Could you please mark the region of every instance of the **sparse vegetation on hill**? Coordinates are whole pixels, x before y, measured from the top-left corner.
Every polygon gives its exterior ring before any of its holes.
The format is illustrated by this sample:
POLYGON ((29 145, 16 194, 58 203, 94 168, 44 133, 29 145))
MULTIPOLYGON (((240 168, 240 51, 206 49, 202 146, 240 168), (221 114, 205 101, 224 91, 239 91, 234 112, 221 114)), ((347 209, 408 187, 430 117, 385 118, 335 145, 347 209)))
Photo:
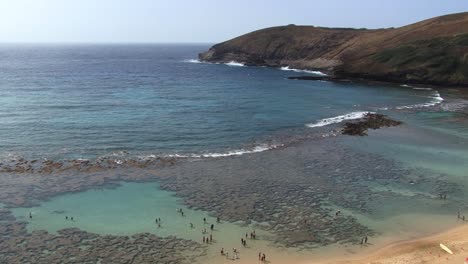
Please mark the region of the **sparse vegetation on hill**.
POLYGON ((256 31, 213 46, 209 51, 200 54, 199 59, 214 62, 222 62, 237 61, 250 65, 269 66, 273 67, 288 66, 293 68, 323 71, 337 78, 354 78, 395 82, 468 86, 468 13, 460 13, 434 18, 399 28, 373 29, 326 28, 313 26, 301 26, 293 25, 269 28, 256 31))

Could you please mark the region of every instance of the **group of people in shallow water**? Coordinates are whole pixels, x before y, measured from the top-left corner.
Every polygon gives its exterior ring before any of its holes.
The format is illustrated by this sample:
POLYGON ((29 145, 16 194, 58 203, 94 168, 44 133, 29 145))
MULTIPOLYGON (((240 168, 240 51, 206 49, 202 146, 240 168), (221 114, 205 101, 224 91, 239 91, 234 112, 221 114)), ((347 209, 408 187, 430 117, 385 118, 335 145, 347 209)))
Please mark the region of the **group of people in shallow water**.
MULTIPOLYGON (((68 220, 74 221, 74 217, 71 217, 65 216, 65 219, 68 220)), ((33 217, 31 212, 29 212, 29 219, 32 219, 33 217)))
MULTIPOLYGON (((208 244, 212 243, 213 241, 213 236, 212 232, 216 229, 214 224, 210 224, 209 226, 211 231, 209 235, 206 228, 205 227, 202 231, 203 236, 202 237, 202 242, 208 244)), ((227 251, 226 253, 223 247, 221 250, 221 255, 224 256, 229 259, 234 260, 235 260, 239 259, 239 253, 236 248, 231 249, 233 250, 231 257, 227 251)), ((250 239, 256 239, 256 234, 255 230, 249 234, 248 231, 245 235, 245 240, 242 236, 241 241, 242 246, 246 247, 247 245, 247 240, 250 236, 250 239)), ((266 255, 261 253, 259 253, 259 260, 264 261, 266 260, 266 255)), ((182 215, 180 216, 184 216, 183 210, 179 208, 175 210, 182 215)), ((161 222, 161 218, 156 218, 155 222, 160 226, 161 222)), ((205 216, 203 219, 203 223, 204 225, 208 225, 209 224, 205 216)), ((194 225, 191 221, 189 224, 192 229, 196 227, 194 225)), ((219 223, 221 222, 221 218, 217 217, 216 222, 219 223)))
POLYGON ((230 259, 229 253, 224 251, 224 248, 222 248, 221 251, 221 255, 224 256, 228 259, 236 260, 239 259, 239 256, 236 248, 234 248, 232 249, 233 253, 232 257, 230 259))
POLYGON ((162 224, 161 218, 155 218, 155 223, 157 224, 158 228, 161 228, 161 224, 162 224))

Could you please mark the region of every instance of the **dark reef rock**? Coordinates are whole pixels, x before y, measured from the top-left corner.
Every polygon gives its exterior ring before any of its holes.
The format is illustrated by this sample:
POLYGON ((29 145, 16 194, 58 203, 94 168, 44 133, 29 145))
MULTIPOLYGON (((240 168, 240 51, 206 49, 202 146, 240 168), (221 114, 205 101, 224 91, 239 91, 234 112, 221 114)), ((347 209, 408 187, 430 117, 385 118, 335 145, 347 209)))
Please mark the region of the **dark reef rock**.
POLYGON ((303 80, 320 81, 325 81, 334 80, 334 78, 327 76, 290 76, 292 77, 288 77, 288 79, 293 80, 303 80))
POLYGON ((206 254, 206 246, 192 241, 179 239, 174 237, 162 238, 146 233, 134 235, 130 237, 126 236, 100 235, 91 233, 74 228, 63 229, 56 234, 51 234, 45 231, 35 231, 29 234, 24 223, 10 222, 0 224, 0 263, 123 263, 160 263, 164 264, 183 263, 193 263, 196 258, 206 254))
POLYGON ((349 135, 354 135, 363 136, 367 135, 368 129, 378 129, 384 127, 388 127, 397 126, 403 123, 402 122, 391 119, 384 115, 381 114, 367 113, 364 118, 359 120, 356 122, 346 122, 342 130, 342 134, 349 135))

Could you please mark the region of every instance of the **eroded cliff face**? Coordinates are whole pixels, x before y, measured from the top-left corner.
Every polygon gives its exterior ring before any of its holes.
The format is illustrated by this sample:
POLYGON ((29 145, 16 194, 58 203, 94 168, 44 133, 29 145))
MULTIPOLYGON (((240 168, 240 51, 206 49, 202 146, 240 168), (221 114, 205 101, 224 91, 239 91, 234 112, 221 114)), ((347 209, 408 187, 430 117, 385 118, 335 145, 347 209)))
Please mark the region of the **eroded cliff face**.
POLYGON ((309 26, 297 26, 293 25, 269 28, 253 32, 213 46, 208 51, 198 55, 201 60, 212 62, 226 62, 235 61, 250 65, 278 67, 287 66, 294 68, 323 71, 340 78, 359 78, 384 81, 468 86, 468 13, 460 13, 431 19, 399 28, 373 30, 334 28, 324 28, 309 26))

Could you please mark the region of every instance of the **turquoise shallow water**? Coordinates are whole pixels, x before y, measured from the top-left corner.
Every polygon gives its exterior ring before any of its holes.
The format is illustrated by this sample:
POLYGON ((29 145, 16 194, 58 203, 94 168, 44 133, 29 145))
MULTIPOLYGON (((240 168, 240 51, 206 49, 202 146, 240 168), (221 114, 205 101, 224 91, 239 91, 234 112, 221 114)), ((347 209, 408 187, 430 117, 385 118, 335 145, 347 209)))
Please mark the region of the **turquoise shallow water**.
POLYGON ((54 198, 38 207, 28 208, 14 208, 13 212, 19 220, 28 221, 28 227, 29 231, 38 230, 47 230, 52 233, 64 228, 75 227, 98 234, 131 235, 138 233, 149 232, 162 237, 173 236, 200 241, 203 236, 209 236, 211 223, 215 225, 215 230, 213 234, 217 240, 216 233, 222 231, 223 235, 227 237, 234 235, 238 237, 250 229, 231 223, 217 223, 216 218, 200 210, 193 210, 185 207, 178 198, 171 193, 160 189, 158 183, 121 183, 121 186, 111 189, 106 188, 68 194, 54 198), (161 218, 161 228, 155 222, 155 218, 161 218), (75 221, 65 220, 65 216, 73 217, 75 221), (184 217, 176 210, 180 208, 184 211, 184 217), (33 218, 28 218, 31 211, 33 218), (192 222, 195 228, 189 227, 192 222), (202 221, 206 217, 206 224, 202 221), (203 234, 205 228, 207 233, 203 234))
MULTIPOLYGON (((456 111, 451 108, 454 104, 448 97, 443 103, 439 95, 446 96, 442 91, 420 90, 394 85, 295 81, 287 80, 287 76, 301 74, 274 69, 193 63, 188 61, 206 46, 166 46, 162 45, 104 46, 17 47, 1 46, 0 51, 8 55, 0 64, 1 76, 0 83, 0 157, 10 160, 14 157, 63 159, 108 156, 132 158, 155 154, 225 152, 265 143, 271 137, 314 132, 321 125, 341 121, 346 114, 354 116, 365 111, 382 112, 404 122, 403 126, 370 132, 368 137, 339 136, 326 142, 358 152, 371 153, 395 162, 395 169, 409 169, 411 173, 404 181, 384 179, 358 182, 371 190, 372 198, 368 205, 369 212, 349 210, 331 202, 327 206, 353 216, 361 223, 384 235, 372 238, 381 242, 420 235, 457 224, 453 217, 459 209, 468 215, 468 125, 465 114, 458 109, 466 106, 466 102, 456 101, 456 111), (439 193, 448 191, 448 201, 437 200, 439 193), (414 110, 403 106, 420 106, 414 110)), ((130 235, 148 231, 161 236, 173 236, 200 241, 203 236, 213 235, 219 246, 229 248, 239 246, 239 238, 255 227, 225 222, 220 224, 206 212, 189 209, 173 193, 159 189, 158 182, 148 183, 121 183, 120 187, 99 189, 56 196, 34 208, 13 208, 13 212, 19 220, 28 222, 28 229, 55 231, 69 227, 75 227, 98 234, 130 235), (154 222, 155 218, 162 218, 161 228, 154 222), (183 208, 185 218, 177 212, 176 208, 183 208), (212 222, 216 227, 212 234, 208 229, 212 222)), ((323 169, 310 170, 294 167, 294 173, 307 177, 322 175, 323 169)), ((240 168, 253 174, 268 169, 254 167, 240 168)), ((377 165, 367 163, 349 165, 371 170, 377 165)), ((332 171, 333 163, 326 169, 338 177, 346 175, 346 171, 332 171)), ((289 188, 287 168, 279 172, 284 179, 285 187, 289 188)), ((212 162, 208 171, 236 168, 219 168, 212 162)), ((264 238, 272 234, 256 230, 264 238)))

